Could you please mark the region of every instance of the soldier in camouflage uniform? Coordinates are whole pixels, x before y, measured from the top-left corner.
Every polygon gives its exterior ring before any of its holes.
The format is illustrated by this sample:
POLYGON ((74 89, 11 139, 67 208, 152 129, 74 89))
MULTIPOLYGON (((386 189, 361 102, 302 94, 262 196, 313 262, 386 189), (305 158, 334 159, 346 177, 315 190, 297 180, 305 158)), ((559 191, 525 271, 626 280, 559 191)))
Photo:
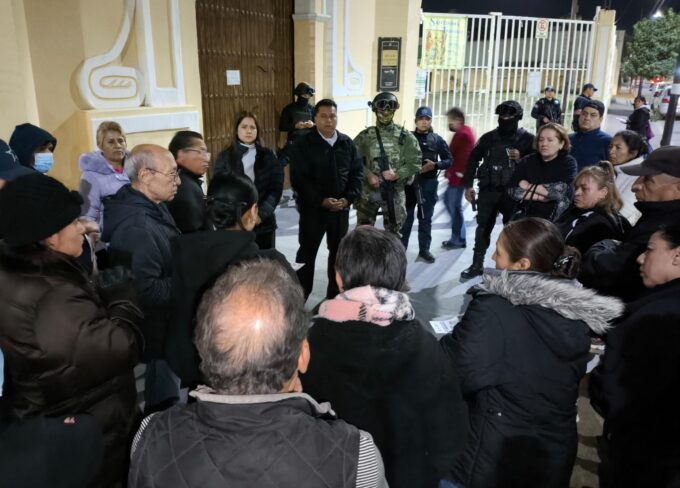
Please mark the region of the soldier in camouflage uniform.
POLYGON ((415 136, 401 126, 393 123, 394 113, 400 107, 396 96, 388 92, 379 93, 369 105, 376 114, 377 125, 366 129, 357 135, 354 142, 364 159, 365 173, 361 196, 355 204, 358 225, 374 225, 378 212, 381 208, 386 230, 398 235, 406 217, 404 186, 412 181, 413 176, 420 172, 422 154, 415 136), (395 181, 395 222, 389 222, 387 205, 380 192, 380 181, 395 181), (381 153, 376 131, 378 131, 391 168, 387 171, 380 171, 379 160, 381 153))

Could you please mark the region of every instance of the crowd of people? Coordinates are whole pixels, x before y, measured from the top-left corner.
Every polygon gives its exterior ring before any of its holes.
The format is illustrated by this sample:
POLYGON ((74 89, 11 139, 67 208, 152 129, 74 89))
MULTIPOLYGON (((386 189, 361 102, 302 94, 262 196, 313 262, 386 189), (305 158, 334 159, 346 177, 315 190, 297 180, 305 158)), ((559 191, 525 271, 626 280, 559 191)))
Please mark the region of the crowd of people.
POLYGON ((451 143, 433 132, 431 108, 417 109, 413 132, 393 122, 399 103, 394 93, 380 93, 369 103, 377 120, 353 139, 337 130, 338 106, 329 98, 310 104, 315 89, 303 82, 295 88, 297 100, 282 111, 280 129, 287 133, 286 145, 278 151, 263 146, 257 114, 243 111, 234 122, 231 142, 213 159, 200 132, 177 131, 167 147, 143 143, 129 149, 124 129, 115 121, 102 122, 96 133, 97 149, 80 156, 81 182, 76 192, 49 176, 57 139, 31 123, 18 125, 8 144, 0 140, 0 457, 0 484, 15 487, 172 487, 233 486, 461 488, 531 486, 568 488, 577 450, 577 400, 594 339, 607 344, 600 364, 589 377, 589 401, 605 422, 598 446, 600 487, 674 486, 680 481, 679 427, 671 392, 680 379, 680 147, 669 146, 650 151, 643 113, 631 118, 631 128, 611 136, 601 130, 605 105, 591 98, 596 88, 587 83, 575 107, 574 133, 563 127, 563 111, 551 85, 533 108, 536 136, 518 126, 524 109, 512 99, 497 106, 498 127, 476 139, 460 108, 447 111, 451 143), (477 221, 472 262, 460 280, 481 277, 458 324, 438 341, 419 320, 408 293, 406 250, 414 221, 418 220, 418 259, 433 264, 431 228, 440 172, 447 178, 444 203, 451 216, 451 236, 440 245, 449 251, 467 247, 464 198, 473 204, 477 221), (299 249, 293 261, 276 250, 276 212, 288 164, 299 217, 299 249), (304 306, 313 289, 316 256, 324 235, 329 249, 326 297, 310 315, 304 306), (483 268, 498 214, 505 224, 492 254, 496 269, 483 268), (145 364, 143 414, 138 401, 134 368, 145 364), (349 230, 350 208, 357 211, 357 228, 349 230), (380 214, 385 230, 374 228, 380 214))

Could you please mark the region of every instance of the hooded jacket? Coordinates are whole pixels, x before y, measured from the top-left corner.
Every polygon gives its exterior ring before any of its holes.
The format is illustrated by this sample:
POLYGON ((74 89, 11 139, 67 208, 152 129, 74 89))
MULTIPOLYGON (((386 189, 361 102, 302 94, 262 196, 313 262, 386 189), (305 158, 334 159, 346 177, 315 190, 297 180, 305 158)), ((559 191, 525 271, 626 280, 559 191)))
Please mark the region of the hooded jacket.
POLYGON ((164 203, 156 204, 130 185, 125 185, 113 196, 105 199, 104 225, 103 240, 110 243, 111 265, 125 265, 131 268, 135 276, 134 284, 145 315, 145 320, 142 326, 145 342, 145 359, 161 359, 170 311, 170 296, 172 268, 171 240, 181 234, 164 203))
POLYGON ((106 305, 75 261, 53 252, 18 255, 0 247, 0 346, 5 357, 6 377, 3 394, 13 419, 27 419, 43 416, 50 417, 89 413, 95 418, 103 433, 106 461, 101 466, 98 486, 111 486, 125 474, 126 452, 137 412, 135 381, 133 370, 138 361, 140 344, 135 326, 143 319, 141 313, 130 301, 118 300, 106 305))
POLYGON ((9 145, 17 156, 21 164, 28 167, 33 167, 34 163, 33 154, 36 149, 46 144, 51 143, 56 149, 57 140, 50 133, 43 129, 29 123, 25 123, 16 126, 14 131, 9 141, 9 145))
POLYGON ((470 429, 465 450, 454 467, 451 477, 468 488, 504 486, 568 487, 577 447, 576 408, 579 381, 585 375, 590 345, 590 331, 602 335, 623 310, 623 303, 613 298, 600 296, 574 282, 531 272, 504 272, 497 275, 485 275, 483 283, 470 291, 473 299, 460 323, 440 341, 457 371, 470 411, 470 429))
MULTIPOLYGON (((165 356, 169 364, 185 386, 195 387, 200 381, 199 357, 194 345, 195 314, 203 294, 230 265, 240 260, 256 256, 276 259, 289 266, 284 256, 275 250, 260 251, 257 246, 254 233, 240 230, 218 230, 198 232, 188 235, 183 235, 172 242, 172 265, 171 312, 165 347, 165 356)), ((291 267, 290 272, 294 275, 291 267)))
POLYGON ((84 200, 83 206, 81 211, 83 216, 98 223, 101 230, 103 227, 103 210, 102 199, 113 195, 123 186, 131 182, 125 172, 117 173, 105 158, 100 150, 90 152, 82 154, 79 159, 79 167, 82 172, 79 191, 84 200))

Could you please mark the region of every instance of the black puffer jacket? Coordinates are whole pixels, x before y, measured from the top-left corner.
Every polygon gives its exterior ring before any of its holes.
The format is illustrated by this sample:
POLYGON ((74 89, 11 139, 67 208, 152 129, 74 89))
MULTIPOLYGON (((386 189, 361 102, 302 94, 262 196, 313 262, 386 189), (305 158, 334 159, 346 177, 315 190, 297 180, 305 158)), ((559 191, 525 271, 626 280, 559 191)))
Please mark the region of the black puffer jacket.
POLYGON ((133 369, 139 359, 139 344, 134 324, 141 321, 141 312, 130 302, 120 300, 107 308, 79 266, 71 258, 49 251, 39 251, 29 258, 10 253, 3 248, 0 269, 0 347, 4 353, 6 366, 4 395, 12 417, 19 419, 89 413, 97 420, 104 434, 105 459, 98 477, 100 486, 112 486, 124 476, 127 462, 127 448, 137 413, 135 382, 133 369))
POLYGON ((597 242, 606 239, 622 240, 631 228, 630 223, 620 214, 609 214, 600 205, 590 209, 581 209, 572 205, 555 223, 564 238, 567 245, 577 248, 583 256, 591 246, 597 242))
POLYGON ((581 272, 579 279, 585 286, 596 289, 603 294, 616 296, 628 301, 632 301, 644 294, 644 289, 636 260, 646 247, 651 235, 658 230, 660 226, 674 224, 680 221, 680 199, 666 202, 638 202, 634 205, 642 214, 640 218, 624 238, 620 244, 610 240, 601 241, 593 245, 583 258, 581 272))
MULTIPOLYGON (((283 187, 283 169, 275 154, 269 149, 256 144, 256 155, 254 168, 255 178, 254 182, 258 192, 258 211, 261 222, 255 229, 256 234, 273 232, 276 228, 275 210, 281 198, 283 187)), ((248 149, 243 145, 238 143, 225 149, 219 153, 214 163, 213 176, 223 172, 245 175, 241 158, 248 149)))
POLYGON ((102 239, 110 244, 109 248, 113 265, 119 264, 130 266, 135 276, 135 288, 140 299, 145 318, 142 328, 145 341, 144 359, 149 360, 162 358, 163 347, 170 313, 170 297, 172 266, 171 241, 180 234, 165 204, 156 204, 130 185, 125 185, 113 196, 104 200, 104 231, 102 239))
POLYGON ((605 419, 604 435, 599 447, 605 483, 601 476, 601 486, 612 487, 636 486, 665 487, 678 486, 670 482, 680 480, 680 419, 678 415, 677 388, 680 383, 680 279, 649 289, 644 296, 628 305, 624 316, 606 336, 606 349, 602 362, 591 375, 590 386, 591 403, 605 419))
POLYGON ((442 347, 448 352, 461 381, 463 392, 470 407, 470 428, 466 450, 458 459, 451 477, 468 488, 489 487, 568 487, 577 447, 576 408, 579 381, 585 375, 590 345, 590 330, 603 334, 609 322, 622 314, 623 304, 615 299, 601 296, 570 281, 551 278, 538 273, 504 272, 493 276, 485 275, 483 284, 471 291, 473 299, 463 318, 452 333, 441 339, 442 347))

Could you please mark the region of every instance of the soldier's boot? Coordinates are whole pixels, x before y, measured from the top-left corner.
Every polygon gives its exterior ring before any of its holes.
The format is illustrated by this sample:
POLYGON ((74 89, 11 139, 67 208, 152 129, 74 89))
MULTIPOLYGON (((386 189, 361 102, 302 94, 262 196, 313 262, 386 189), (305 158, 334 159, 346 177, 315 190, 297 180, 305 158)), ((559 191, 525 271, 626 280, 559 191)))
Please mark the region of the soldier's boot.
POLYGON ((460 276, 462 280, 468 280, 483 274, 483 265, 484 261, 485 253, 474 253, 473 258, 473 262, 471 266, 462 272, 460 276))

